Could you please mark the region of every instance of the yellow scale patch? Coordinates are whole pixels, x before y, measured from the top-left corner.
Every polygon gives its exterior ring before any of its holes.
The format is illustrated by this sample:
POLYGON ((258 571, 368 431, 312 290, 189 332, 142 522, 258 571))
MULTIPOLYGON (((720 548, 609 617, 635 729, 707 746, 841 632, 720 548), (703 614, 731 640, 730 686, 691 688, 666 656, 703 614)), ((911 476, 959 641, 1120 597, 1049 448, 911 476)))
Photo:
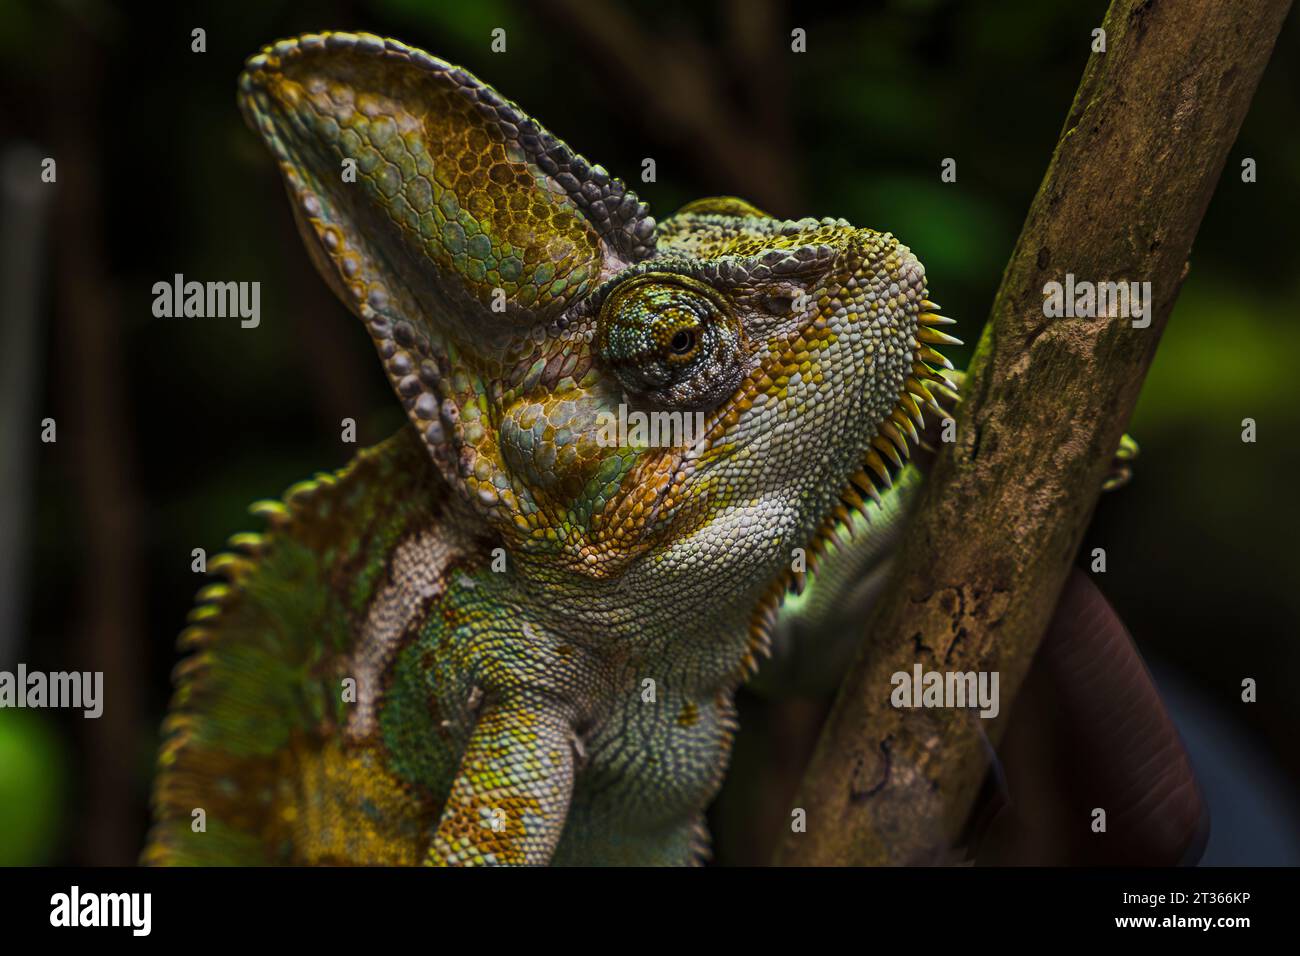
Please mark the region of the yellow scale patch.
POLYGON ((294 847, 295 862, 307 864, 414 865, 421 862, 436 823, 438 808, 385 770, 378 750, 369 746, 347 746, 335 738, 319 742, 296 741, 282 756, 278 787, 269 823, 272 846, 288 838, 294 847))

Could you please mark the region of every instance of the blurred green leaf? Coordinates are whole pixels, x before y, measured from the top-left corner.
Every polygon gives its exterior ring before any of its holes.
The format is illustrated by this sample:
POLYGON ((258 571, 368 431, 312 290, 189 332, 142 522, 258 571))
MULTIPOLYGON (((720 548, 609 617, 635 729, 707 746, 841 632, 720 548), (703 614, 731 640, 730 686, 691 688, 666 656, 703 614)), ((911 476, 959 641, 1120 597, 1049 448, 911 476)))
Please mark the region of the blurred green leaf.
POLYGON ((43 714, 24 710, 0 709, 0 866, 26 866, 47 863, 57 858, 61 848, 58 835, 65 799, 67 758, 61 741, 43 714))

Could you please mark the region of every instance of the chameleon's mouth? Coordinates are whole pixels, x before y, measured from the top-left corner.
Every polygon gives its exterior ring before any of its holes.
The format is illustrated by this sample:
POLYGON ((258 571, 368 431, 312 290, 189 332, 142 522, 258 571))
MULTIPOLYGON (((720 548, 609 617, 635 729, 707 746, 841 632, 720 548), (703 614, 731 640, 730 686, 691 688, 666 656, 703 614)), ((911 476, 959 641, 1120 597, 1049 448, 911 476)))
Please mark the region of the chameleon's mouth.
MULTIPOLYGON (((906 465, 926 426, 923 408, 929 408, 933 417, 943 418, 949 415, 936 394, 953 403, 957 397, 952 385, 940 372, 953 369, 952 363, 933 346, 961 344, 960 340, 939 330, 955 321, 939 314, 939 306, 926 298, 917 319, 910 369, 891 411, 881 420, 857 468, 840 491, 837 500, 819 526, 808 548, 810 561, 851 517, 850 509, 866 514, 869 499, 880 505, 882 492, 891 489, 895 475, 906 465)), ((735 436, 731 431, 738 414, 752 407, 763 388, 772 384, 770 377, 760 369, 748 375, 731 401, 708 416, 701 437, 692 445, 664 450, 654 469, 660 474, 671 472, 671 478, 663 482, 648 509, 650 517, 646 528, 659 524, 658 538, 667 530, 675 537, 707 519, 710 488, 689 496, 681 493, 698 474, 746 453, 758 436, 735 436)), ((793 575, 781 581, 778 594, 795 584, 793 575)))

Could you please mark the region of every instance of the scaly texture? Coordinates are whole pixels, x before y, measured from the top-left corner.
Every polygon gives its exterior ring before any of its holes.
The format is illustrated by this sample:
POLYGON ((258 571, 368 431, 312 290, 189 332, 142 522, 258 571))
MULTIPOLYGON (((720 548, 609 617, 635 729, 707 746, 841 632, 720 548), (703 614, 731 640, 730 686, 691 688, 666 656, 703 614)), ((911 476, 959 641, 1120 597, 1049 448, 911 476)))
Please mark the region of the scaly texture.
MULTIPOLYGON (((366 326, 412 426, 341 472, 264 509, 273 528, 217 567, 227 579, 204 592, 166 731, 147 858, 151 862, 689 863, 708 851, 702 813, 722 781, 735 724, 732 694, 765 654, 781 599, 826 553, 862 567, 861 558, 831 542, 889 489, 934 399, 943 333, 918 259, 893 237, 835 219, 776 220, 737 198, 699 200, 657 227, 633 194, 464 71, 389 39, 333 33, 280 42, 252 58, 240 81, 240 105, 279 163, 305 244, 326 281, 366 326), (674 439, 650 442, 610 425, 649 413, 674 439), (192 826, 193 810, 206 810, 206 830, 192 826)), ((854 575, 826 575, 829 601, 854 575)))

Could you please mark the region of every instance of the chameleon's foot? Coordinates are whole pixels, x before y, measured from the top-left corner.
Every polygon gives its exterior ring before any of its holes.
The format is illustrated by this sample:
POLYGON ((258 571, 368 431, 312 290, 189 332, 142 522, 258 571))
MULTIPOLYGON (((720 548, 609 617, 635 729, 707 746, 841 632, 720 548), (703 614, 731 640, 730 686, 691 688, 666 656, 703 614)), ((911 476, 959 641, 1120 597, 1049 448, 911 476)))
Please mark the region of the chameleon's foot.
POLYGON ((1126 485, 1132 476, 1132 463, 1140 453, 1139 444, 1130 436, 1126 434, 1121 437, 1120 444, 1112 460, 1110 469, 1102 485, 1102 492, 1114 490, 1126 485))

